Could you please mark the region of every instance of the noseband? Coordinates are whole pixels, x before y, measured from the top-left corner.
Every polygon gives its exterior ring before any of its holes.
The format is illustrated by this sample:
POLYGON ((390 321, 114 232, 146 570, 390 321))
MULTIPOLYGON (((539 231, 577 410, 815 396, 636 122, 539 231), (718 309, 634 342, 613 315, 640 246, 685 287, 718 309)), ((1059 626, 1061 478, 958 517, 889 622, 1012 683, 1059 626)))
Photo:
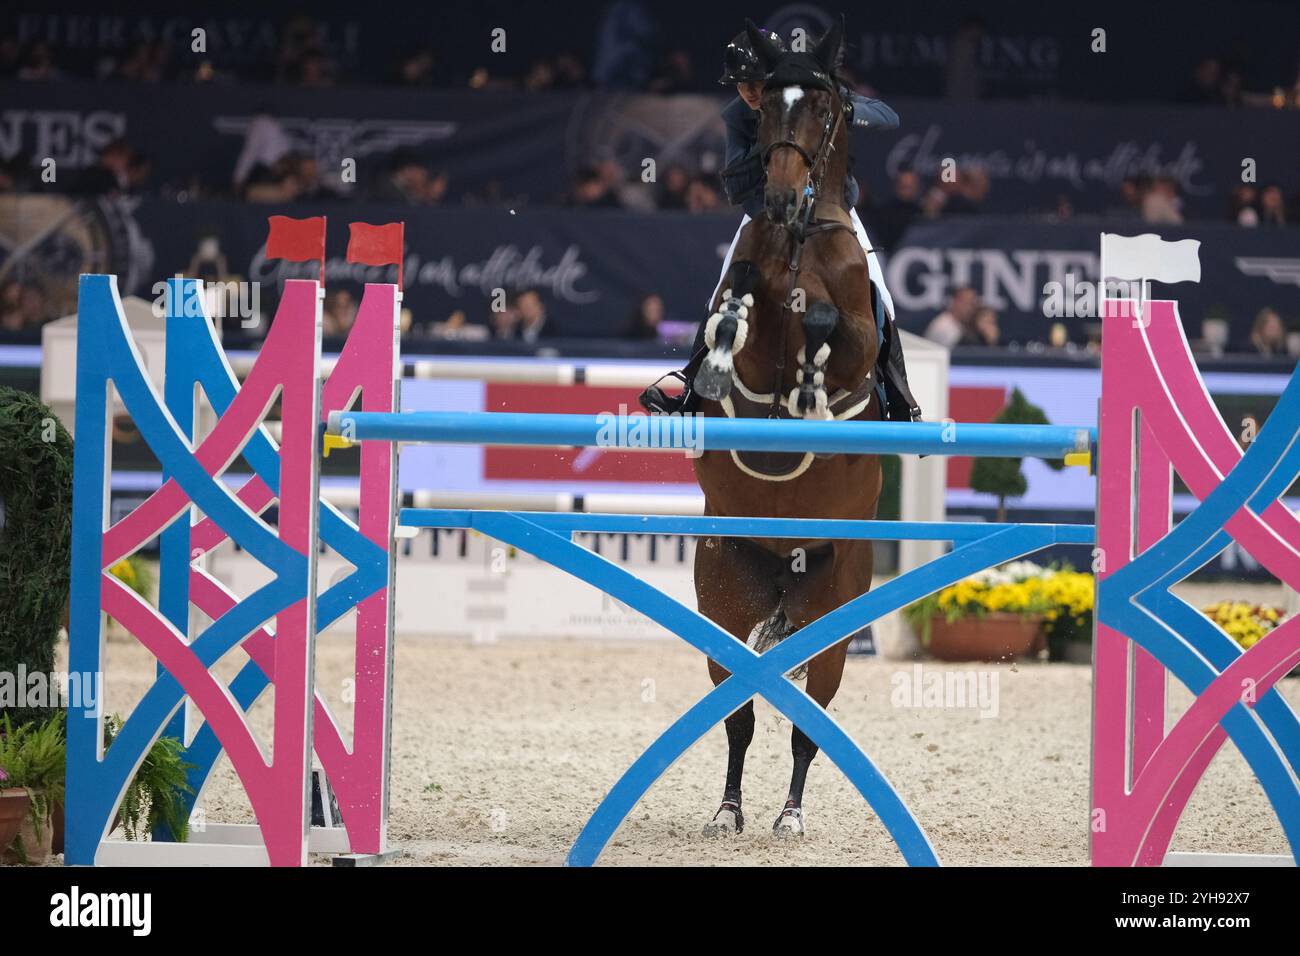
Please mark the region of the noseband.
POLYGON ((838 132, 843 120, 844 106, 841 100, 840 108, 829 112, 823 126, 821 139, 815 154, 810 154, 808 150, 794 139, 792 135, 772 143, 764 150, 762 158, 765 173, 775 151, 781 148, 794 149, 806 164, 808 171, 808 181, 804 193, 804 204, 810 208, 811 204, 808 200, 817 200, 821 190, 821 185, 838 132))

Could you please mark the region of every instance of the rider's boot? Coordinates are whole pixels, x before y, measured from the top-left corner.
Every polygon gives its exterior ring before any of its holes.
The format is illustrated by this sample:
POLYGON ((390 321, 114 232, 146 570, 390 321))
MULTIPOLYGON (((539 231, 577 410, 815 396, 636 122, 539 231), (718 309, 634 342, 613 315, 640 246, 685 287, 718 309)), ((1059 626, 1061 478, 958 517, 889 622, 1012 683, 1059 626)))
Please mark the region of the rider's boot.
POLYGON ((641 405, 650 414, 687 414, 697 411, 699 403, 699 397, 692 387, 684 371, 675 371, 666 376, 642 392, 639 399, 641 405), (659 385, 665 379, 675 379, 681 382, 683 387, 681 393, 676 395, 666 393, 659 385))
POLYGON ((639 399, 641 405, 649 414, 687 414, 696 412, 699 406, 700 398, 693 388, 694 377, 705 354, 705 323, 700 323, 690 352, 691 358, 683 369, 666 375, 643 391, 639 399), (682 384, 681 394, 673 395, 664 392, 660 385, 665 379, 674 379, 682 384))

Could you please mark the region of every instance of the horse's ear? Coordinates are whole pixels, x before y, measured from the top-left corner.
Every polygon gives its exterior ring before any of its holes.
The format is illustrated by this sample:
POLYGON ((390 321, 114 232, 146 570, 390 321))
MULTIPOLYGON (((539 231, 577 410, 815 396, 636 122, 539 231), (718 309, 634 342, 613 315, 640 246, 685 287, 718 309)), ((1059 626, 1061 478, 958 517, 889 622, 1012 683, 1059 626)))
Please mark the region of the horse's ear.
POLYGON ((765 70, 769 70, 781 56, 781 49, 774 43, 747 18, 745 22, 746 31, 751 47, 758 57, 765 70))
POLYGON ((831 27, 819 43, 815 51, 815 57, 825 68, 829 72, 833 73, 839 68, 843 55, 843 43, 845 28, 844 17, 842 13, 832 24, 831 27))

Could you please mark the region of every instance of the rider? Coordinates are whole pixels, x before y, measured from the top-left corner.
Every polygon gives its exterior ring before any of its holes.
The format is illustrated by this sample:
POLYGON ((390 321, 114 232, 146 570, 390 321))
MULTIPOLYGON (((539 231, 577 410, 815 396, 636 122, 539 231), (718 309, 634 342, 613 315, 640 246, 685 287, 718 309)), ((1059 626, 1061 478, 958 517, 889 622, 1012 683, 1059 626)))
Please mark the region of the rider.
MULTIPOLYGON (((724 188, 731 203, 743 207, 745 214, 724 259, 719 282, 707 306, 711 307, 730 269, 732 256, 745 224, 762 213, 766 171, 758 141, 758 110, 762 99, 765 71, 745 32, 741 32, 725 47, 724 69, 719 81, 723 86, 735 86, 738 96, 721 111, 726 129, 725 166, 721 172, 724 188)), ((894 307, 876 254, 854 208, 859 198, 859 186, 851 174, 846 177, 844 198, 858 240, 866 256, 873 292, 873 308, 882 337, 878 365, 887 419, 920 420, 920 410, 908 389, 901 342, 894 324, 894 307)), ((699 402, 691 383, 704 353, 704 323, 700 324, 687 368, 671 375, 684 383, 679 396, 665 394, 656 383, 641 395, 641 404, 651 413, 694 412, 699 402)), ((845 91, 846 117, 852 125, 868 129, 896 129, 900 123, 896 112, 883 102, 845 91)), ((784 51, 784 44, 774 32, 760 31, 784 51)))

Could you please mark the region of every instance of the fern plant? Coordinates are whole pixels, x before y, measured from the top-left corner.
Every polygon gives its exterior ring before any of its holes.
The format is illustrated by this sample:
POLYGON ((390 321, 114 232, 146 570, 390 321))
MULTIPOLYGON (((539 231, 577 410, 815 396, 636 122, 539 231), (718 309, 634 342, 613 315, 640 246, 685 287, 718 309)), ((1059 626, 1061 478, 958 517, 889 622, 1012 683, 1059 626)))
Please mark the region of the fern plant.
MULTIPOLYGON (((44 722, 27 722, 14 729, 8 713, 0 717, 0 765, 5 768, 7 779, 4 784, 10 788, 26 788, 30 796, 29 815, 37 841, 41 840, 54 807, 64 805, 66 755, 65 714, 59 713, 44 722)), ((20 859, 26 863, 24 849, 20 841, 14 844, 20 859)))
MULTIPOLYGON (((159 738, 147 753, 125 794, 119 809, 119 817, 126 839, 134 841, 158 828, 166 828, 177 842, 185 842, 188 838, 189 820, 185 796, 194 792, 188 781, 188 772, 195 767, 182 759, 183 747, 178 739, 164 736, 159 738)), ((115 715, 105 720, 105 747, 109 745, 120 730, 121 718, 115 715)))

